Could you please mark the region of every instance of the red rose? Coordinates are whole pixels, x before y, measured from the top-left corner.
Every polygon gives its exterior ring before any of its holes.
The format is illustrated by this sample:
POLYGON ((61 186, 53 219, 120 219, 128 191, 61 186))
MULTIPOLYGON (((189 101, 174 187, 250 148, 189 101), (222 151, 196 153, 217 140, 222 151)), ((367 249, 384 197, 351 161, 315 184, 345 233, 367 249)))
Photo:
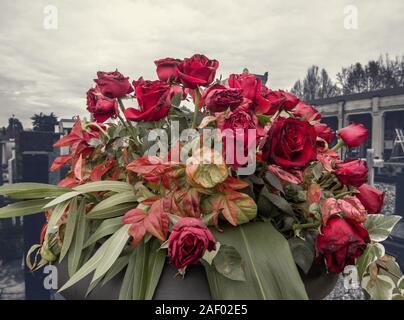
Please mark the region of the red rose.
POLYGON ((364 227, 352 220, 348 219, 344 219, 338 216, 333 216, 328 220, 327 224, 322 226, 321 231, 316 240, 316 247, 317 253, 325 258, 326 264, 329 272, 339 273, 342 272, 346 265, 350 265, 355 264, 355 259, 361 256, 367 245, 370 241, 368 232, 364 227))
POLYGON ((331 144, 334 139, 334 132, 327 124, 323 123, 316 123, 314 126, 317 136, 327 142, 327 144, 331 144))
POLYGON ((92 88, 87 91, 87 109, 92 115, 95 121, 101 123, 105 121, 110 118, 115 118, 119 113, 117 101, 115 99, 111 99, 102 95, 98 87, 95 88, 92 88))
POLYGON ((316 109, 311 106, 306 104, 302 101, 299 101, 295 107, 293 111, 294 116, 302 119, 303 120, 311 121, 314 120, 319 120, 321 119, 321 115, 316 109))
POLYGON ((265 87, 262 87, 259 97, 257 99, 258 102, 256 107, 255 112, 260 114, 271 115, 275 114, 279 109, 289 110, 293 109, 299 102, 300 100, 295 96, 282 90, 273 91, 265 87))
POLYGON ((213 112, 222 112, 226 110, 229 106, 232 110, 238 107, 243 101, 243 94, 241 89, 237 89, 227 88, 224 85, 216 84, 206 89, 203 93, 202 98, 207 109, 213 112))
POLYGON ((228 81, 229 87, 237 89, 242 89, 244 97, 254 102, 256 98, 260 95, 262 84, 261 80, 257 78, 254 74, 244 73, 242 74, 231 74, 228 81))
POLYGON ((361 202, 368 212, 368 213, 372 214, 376 214, 380 212, 383 206, 384 202, 384 193, 377 189, 367 184, 362 184, 357 190, 361 193, 356 194, 356 196, 361 202))
POLYGON ((301 168, 305 166, 310 162, 316 159, 317 154, 316 141, 316 134, 313 126, 309 122, 292 118, 279 117, 272 125, 268 133, 267 139, 263 148, 262 155, 262 159, 265 161, 289 168, 301 168))
POLYGON ((180 219, 175 225, 169 237, 168 242, 169 242, 168 255, 177 269, 182 269, 191 264, 198 262, 199 260, 204 254, 206 250, 211 251, 216 249, 216 242, 212 233, 200 219, 190 217, 186 217, 180 219))
POLYGON ((355 187, 359 187, 367 181, 368 177, 368 169, 367 164, 365 161, 358 159, 352 159, 350 160, 346 160, 336 163, 335 174, 342 184, 347 185, 351 185, 355 187))
POLYGON ((140 110, 133 108, 127 108, 125 111, 125 117, 129 120, 150 122, 159 120, 167 116, 171 107, 171 99, 178 93, 182 93, 182 89, 178 86, 171 86, 167 83, 162 81, 146 81, 141 78, 137 81, 132 81, 136 91, 136 96, 140 109, 140 110))
POLYGON ((321 207, 321 212, 323 222, 325 225, 330 217, 336 214, 340 214, 345 218, 350 219, 358 223, 362 223, 366 220, 367 216, 367 212, 361 202, 356 197, 352 196, 346 196, 342 199, 327 198, 323 203, 321 207))
POLYGON ((362 145, 368 138, 368 130, 363 126, 365 125, 361 124, 351 123, 350 125, 337 131, 338 136, 343 140, 346 145, 350 148, 356 147, 362 145))
MULTIPOLYGON (((233 166, 238 167, 247 164, 248 160, 246 157, 248 154, 248 149, 252 148, 256 149, 256 144, 252 145, 251 138, 249 140, 249 129, 254 129, 256 138, 262 134, 262 128, 259 127, 258 120, 253 112, 242 107, 239 107, 232 112, 226 119, 218 124, 218 128, 222 130, 224 143, 224 149, 226 154, 232 154, 234 161, 233 166), (228 139, 229 145, 227 142, 228 139)), ((226 158, 226 162, 230 160, 226 158)))
POLYGON ((120 98, 125 95, 131 93, 133 89, 129 82, 128 77, 124 77, 119 71, 109 72, 98 71, 97 74, 98 79, 94 79, 94 80, 100 89, 101 93, 105 96, 111 98, 120 98))
POLYGON ((177 70, 178 66, 181 62, 182 61, 178 59, 168 58, 164 58, 166 59, 161 59, 154 62, 157 67, 156 70, 159 80, 162 81, 167 82, 168 80, 177 81, 177 70))
POLYGON ((198 54, 194 54, 191 58, 186 58, 178 65, 177 74, 179 80, 185 88, 195 89, 199 86, 207 86, 213 82, 219 63, 217 60, 209 60, 206 56, 198 54))

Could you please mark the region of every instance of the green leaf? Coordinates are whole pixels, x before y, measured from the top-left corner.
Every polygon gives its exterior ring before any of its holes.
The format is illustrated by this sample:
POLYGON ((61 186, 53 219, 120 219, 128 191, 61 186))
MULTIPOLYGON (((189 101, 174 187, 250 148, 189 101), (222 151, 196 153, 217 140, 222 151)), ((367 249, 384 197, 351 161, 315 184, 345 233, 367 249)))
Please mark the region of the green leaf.
POLYGON ((162 250, 159 250, 160 244, 157 239, 153 239, 153 240, 149 242, 150 248, 148 267, 148 280, 147 287, 145 293, 144 299, 148 300, 152 299, 156 288, 159 282, 161 274, 163 270, 165 264, 166 258, 166 252, 162 250))
POLYGON ((293 216, 294 212, 290 204, 287 200, 280 196, 269 192, 267 188, 263 188, 263 189, 260 194, 260 198, 264 196, 264 199, 268 201, 284 212, 289 214, 293 216))
POLYGON ((120 204, 132 202, 136 202, 137 201, 139 197, 135 196, 132 189, 132 191, 129 191, 118 193, 107 198, 96 205, 88 214, 89 216, 94 215, 92 216, 97 215, 98 212, 104 212, 110 209, 110 208, 120 204))
POLYGON ((261 114, 256 114, 258 120, 262 126, 264 126, 270 121, 271 117, 267 115, 261 114))
POLYGON ((69 191, 69 189, 60 187, 54 185, 39 183, 16 183, 14 184, 7 184, 0 186, 0 195, 7 195, 15 199, 42 199, 48 197, 53 197, 58 196, 69 191))
POLYGON ((181 103, 182 99, 182 94, 180 93, 177 94, 173 96, 175 97, 172 97, 171 102, 172 106, 177 107, 179 107, 181 103))
POLYGON ((109 245, 104 255, 100 261, 95 271, 92 281, 93 282, 100 278, 107 272, 117 259, 121 253, 127 242, 130 236, 129 237, 128 231, 131 225, 123 225, 118 231, 114 233, 109 240, 109 245))
POLYGON ((381 257, 385 255, 385 251, 384 246, 378 243, 372 243, 368 244, 365 250, 362 255, 357 259, 356 264, 356 265, 358 272, 359 279, 362 279, 363 275, 365 274, 367 270, 369 265, 374 262, 381 257))
POLYGON ((125 272, 124 279, 123 279, 119 294, 119 300, 132 300, 133 292, 133 287, 135 275, 135 267, 137 251, 137 247, 132 253, 129 258, 129 262, 125 272))
POLYGON ((133 190, 133 186, 128 183, 124 182, 116 181, 99 181, 95 182, 92 182, 81 185, 73 188, 73 190, 77 191, 81 193, 86 193, 104 191, 122 192, 129 191, 133 190))
POLYGON ((271 185, 272 186, 279 191, 283 193, 284 193, 283 186, 280 180, 277 176, 270 172, 267 172, 265 175, 265 177, 271 185))
POLYGON ((366 290, 373 300, 391 300, 393 296, 393 292, 395 287, 393 280, 389 277, 385 275, 378 275, 374 282, 370 276, 365 276, 362 281, 362 287, 366 290))
POLYGON ((124 215, 127 212, 132 209, 136 207, 137 203, 135 202, 133 203, 123 203, 107 209, 101 210, 96 211, 98 212, 87 214, 87 219, 106 219, 124 215))
POLYGON ((242 259, 239 253, 234 247, 226 245, 221 245, 221 246, 217 254, 213 260, 213 263, 216 269, 219 273, 232 280, 239 281, 245 281, 246 279, 242 263, 242 259))
POLYGON ((238 251, 243 259, 246 281, 234 281, 227 278, 217 272, 213 266, 205 265, 206 270, 211 293, 214 299, 236 300, 239 299, 308 299, 305 289, 292 256, 287 240, 274 228, 270 222, 252 222, 236 227, 226 226, 224 232, 220 233, 212 229, 216 239, 222 244, 231 245, 238 251))
POLYGON ((113 218, 104 220, 96 230, 87 240, 84 245, 84 249, 85 248, 96 242, 100 239, 108 235, 115 233, 122 225, 122 217, 117 217, 113 218))
POLYGON ((67 215, 67 219, 62 246, 61 251, 59 258, 59 262, 61 262, 65 256, 69 249, 72 242, 75 231, 76 223, 78 214, 77 211, 78 210, 77 205, 77 198, 74 198, 71 204, 71 207, 67 215))
POLYGON ((44 211, 43 208, 44 205, 50 201, 46 199, 36 199, 34 200, 30 200, 22 201, 10 204, 4 207, 0 208, 0 218, 7 218, 19 216, 23 216, 42 212, 44 211))
POLYGON ((402 293, 403 295, 404 293, 404 276, 400 278, 397 283, 397 287, 402 293))
POLYGON ((104 280, 103 278, 102 286, 104 285, 113 278, 127 266, 129 262, 131 255, 132 251, 130 254, 125 255, 118 258, 105 275, 104 280))
POLYGON ((67 201, 79 195, 80 195, 80 193, 75 191, 73 191, 65 193, 49 202, 44 206, 44 209, 49 208, 50 208, 59 204, 67 201))
POLYGON ((315 254, 314 249, 314 243, 295 237, 288 240, 292 253, 295 262, 303 271, 306 275, 308 273, 313 263, 315 254))
MULTIPOLYGON (((216 242, 216 249, 211 251, 206 250, 202 258, 202 259, 210 265, 212 265, 213 261, 213 260, 219 251, 221 246, 220 242, 216 242)), ((167 248, 168 246, 168 241, 166 241, 167 243, 167 248)))
POLYGON ((391 233, 394 226, 398 223, 401 218, 400 216, 394 215, 373 214, 369 214, 364 224, 365 228, 368 230, 370 238, 373 241, 380 242, 386 240, 391 233))

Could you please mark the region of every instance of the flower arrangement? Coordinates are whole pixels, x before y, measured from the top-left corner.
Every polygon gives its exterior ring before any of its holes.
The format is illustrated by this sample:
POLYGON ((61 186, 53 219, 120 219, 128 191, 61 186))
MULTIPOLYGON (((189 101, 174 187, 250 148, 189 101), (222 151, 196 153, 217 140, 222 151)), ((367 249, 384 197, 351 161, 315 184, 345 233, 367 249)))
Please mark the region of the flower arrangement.
POLYGON ((215 80, 219 62, 198 54, 182 60, 168 58, 155 61, 158 80, 151 81, 140 78, 132 82, 118 71, 97 73, 96 86, 87 91, 87 109, 91 114, 93 121, 76 120, 73 130, 55 143, 55 147, 70 147, 70 153, 56 158, 49 170, 53 171, 67 165, 71 169, 58 186, 34 183, 19 183, 0 187, 0 193, 18 201, 0 209, 1 218, 45 212, 47 222, 40 235, 40 243, 32 247, 27 257, 27 264, 32 270, 67 259, 70 278, 59 291, 64 290, 91 274, 92 278, 88 292, 124 271, 119 297, 123 299, 152 299, 167 257, 184 278, 189 264, 200 263, 205 267, 212 297, 218 299, 308 299, 301 277, 315 265, 324 266, 324 272, 340 274, 347 265, 356 265, 361 284, 372 299, 404 299, 404 283, 402 274, 394 258, 387 255, 381 242, 388 237, 399 217, 380 214, 384 198, 383 193, 367 184, 368 167, 362 159, 341 159, 344 150, 364 144, 369 135, 363 125, 353 123, 335 133, 321 121, 321 113, 290 93, 265 87, 254 74, 231 74, 227 80, 215 80), (339 139, 334 147, 330 148, 335 136, 339 139))

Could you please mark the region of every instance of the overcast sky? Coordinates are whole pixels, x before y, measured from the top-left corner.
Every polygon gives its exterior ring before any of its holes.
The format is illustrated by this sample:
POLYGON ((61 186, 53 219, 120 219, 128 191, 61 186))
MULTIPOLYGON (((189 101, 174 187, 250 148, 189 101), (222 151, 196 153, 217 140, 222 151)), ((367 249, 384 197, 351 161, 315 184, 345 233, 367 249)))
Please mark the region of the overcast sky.
POLYGON ((274 89, 289 89, 297 79, 303 77, 307 68, 313 64, 326 68, 332 77, 343 67, 359 60, 364 63, 382 53, 388 53, 392 56, 404 54, 403 36, 404 32, 404 0, 398 0, 347 0, 326 1, 322 0, 243 0, 229 1, 205 0, 201 1, 153 0, 142 1, 128 0, 58 0, 12 1, 0 0, 0 126, 6 125, 8 119, 13 113, 30 128, 29 117, 38 112, 53 112, 60 117, 70 117, 74 115, 85 115, 85 94, 98 70, 110 71, 116 68, 132 78, 144 77, 150 79, 156 79, 153 61, 158 58, 169 57, 183 58, 198 52, 220 61, 219 73, 226 77, 233 72, 240 73, 245 66, 253 73, 269 72, 268 86, 274 89), (348 5, 355 5, 358 10, 358 29, 348 29, 344 28, 344 8, 348 5), (58 27, 55 31, 44 28, 44 20, 49 15, 43 11, 47 5, 54 5, 58 11, 58 27))

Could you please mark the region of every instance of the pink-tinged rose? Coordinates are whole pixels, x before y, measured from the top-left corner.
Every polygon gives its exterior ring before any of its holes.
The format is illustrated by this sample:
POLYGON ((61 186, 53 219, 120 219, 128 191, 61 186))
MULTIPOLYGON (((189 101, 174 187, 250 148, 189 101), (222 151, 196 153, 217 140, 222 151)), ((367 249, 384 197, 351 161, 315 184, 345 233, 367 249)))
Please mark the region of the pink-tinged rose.
POLYGON ((301 184, 303 181, 303 175, 302 171, 298 170, 290 169, 287 170, 276 165, 272 164, 268 166, 268 171, 274 174, 280 179, 283 181, 294 184, 301 184))
POLYGON ((365 161, 358 159, 353 159, 349 160, 346 160, 336 163, 336 165, 334 173, 342 184, 347 185, 351 185, 355 187, 359 187, 367 181, 368 177, 368 169, 367 164, 365 161))
POLYGON ((340 208, 338 202, 338 200, 334 198, 328 198, 324 200, 321 206, 321 212, 323 224, 325 225, 331 216, 335 215, 339 213, 340 213, 340 208))
POLYGON ((215 77, 216 71, 219 66, 219 62, 216 60, 210 60, 205 56, 200 54, 196 54, 189 58, 185 58, 177 67, 177 76, 179 80, 185 88, 195 89, 199 86, 207 86, 212 83, 215 77))
POLYGON ((351 265, 355 264, 355 260, 362 255, 366 247, 370 240, 368 232, 361 224, 349 219, 344 219, 336 215, 329 219, 328 223, 322 226, 321 231, 316 240, 316 250, 318 255, 324 258, 329 272, 338 273, 342 272, 346 265, 351 265))
POLYGON ((320 138, 327 142, 327 144, 331 144, 334 139, 334 135, 335 135, 334 131, 326 124, 322 123, 316 123, 315 125, 314 123, 314 128, 317 134, 318 138, 320 138))
POLYGON ((254 102, 256 98, 260 95, 262 84, 261 80, 257 78, 254 74, 244 73, 240 74, 231 74, 228 81, 229 88, 242 89, 244 97, 254 102))
POLYGON ((362 184, 358 189, 359 193, 357 194, 356 195, 368 212, 368 213, 373 214, 375 214, 380 213, 384 203, 384 193, 377 189, 367 184, 362 184))
POLYGON ((87 110, 89 111, 96 122, 100 123, 104 122, 110 118, 116 118, 118 112, 118 105, 116 99, 111 99, 103 95, 98 87, 92 88, 87 91, 87 110))
POLYGON ((108 72, 99 71, 97 74, 98 79, 94 79, 100 90, 103 95, 111 99, 116 98, 120 98, 132 92, 133 90, 128 77, 124 77, 121 73, 117 71, 112 72, 108 72))
POLYGON ((321 119, 321 114, 313 107, 304 103, 303 101, 299 101, 295 107, 293 111, 294 116, 303 119, 301 120, 312 121, 316 121, 321 119))
POLYGON ((309 204, 309 205, 315 203, 320 203, 320 201, 322 194, 322 190, 321 186, 315 183, 314 183, 312 184, 311 184, 307 191, 307 200, 309 204))
POLYGON ((339 214, 345 218, 353 220, 359 223, 363 223, 366 219, 367 215, 367 211, 360 201, 354 196, 346 196, 342 199, 327 198, 322 205, 321 209, 323 224, 326 224, 330 217, 336 214, 339 214))
POLYGON ((326 150, 320 150, 317 154, 317 160, 321 162, 326 170, 331 172, 335 170, 335 166, 338 161, 340 161, 340 159, 338 153, 332 150, 328 149, 326 150))
POLYGON ((255 110, 257 114, 273 115, 281 109, 286 110, 290 110, 294 108, 298 104, 300 100, 295 96, 282 90, 273 91, 265 87, 262 87, 255 110))
POLYGON ((169 245, 168 252, 168 256, 171 260, 171 261, 177 269, 182 269, 199 261, 203 256, 206 250, 211 251, 216 249, 216 242, 212 233, 199 218, 186 217, 180 219, 174 226, 168 240, 169 245))
POLYGON ((157 74, 160 81, 162 81, 166 82, 169 80, 174 81, 178 81, 177 76, 177 72, 178 66, 182 61, 178 59, 169 58, 165 58, 163 59, 159 59, 154 62, 157 68, 156 69, 157 74))
POLYGON ((132 81, 136 91, 136 96, 140 109, 140 110, 133 108, 127 108, 125 111, 125 117, 129 120, 150 122, 159 120, 167 116, 171 108, 171 99, 178 93, 184 94, 182 90, 179 86, 171 86, 167 83, 162 81, 146 81, 141 78, 137 81, 132 81))
POLYGON ((243 94, 241 89, 237 89, 227 88, 224 85, 216 84, 204 90, 202 97, 202 101, 208 110, 214 113, 219 112, 223 112, 229 108, 233 110, 239 106, 240 106, 243 101, 243 94))
POLYGON ((361 124, 351 123, 350 125, 337 131, 337 135, 343 140, 346 145, 350 148, 356 147, 362 145, 368 138, 368 130, 363 126, 365 125, 361 124))
POLYGON ((316 159, 317 154, 316 139, 317 137, 313 126, 309 122, 292 118, 278 117, 269 130, 265 144, 262 151, 262 159, 270 163, 276 164, 282 167, 291 168, 303 168, 310 162, 316 159))

